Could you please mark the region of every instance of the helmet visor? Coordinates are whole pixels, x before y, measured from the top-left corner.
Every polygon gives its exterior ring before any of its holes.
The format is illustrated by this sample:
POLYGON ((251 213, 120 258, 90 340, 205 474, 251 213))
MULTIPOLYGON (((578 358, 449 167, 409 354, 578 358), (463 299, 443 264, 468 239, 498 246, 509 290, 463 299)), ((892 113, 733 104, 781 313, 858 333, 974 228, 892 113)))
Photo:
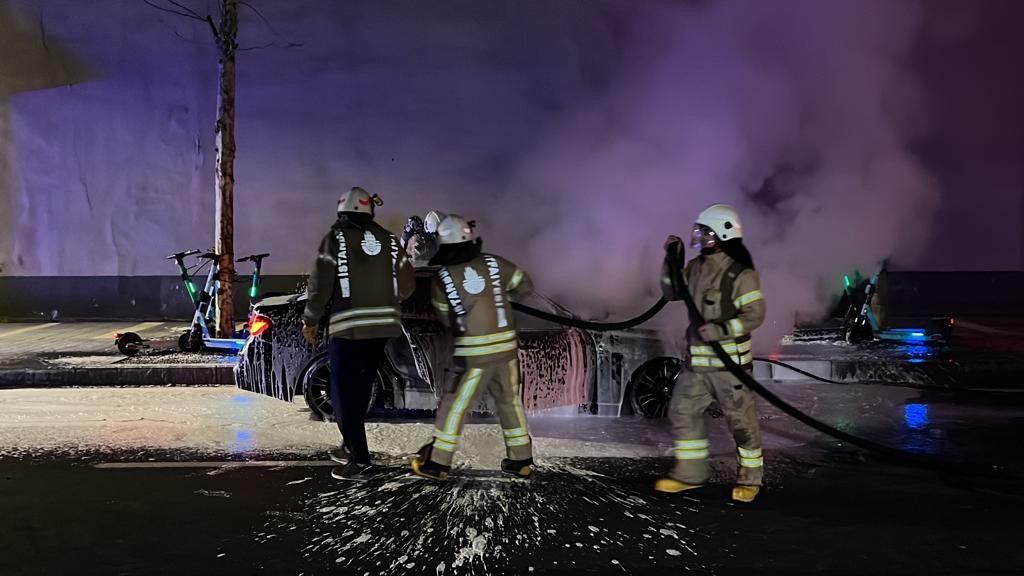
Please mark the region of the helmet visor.
POLYGON ((431 210, 426 216, 423 221, 425 231, 429 233, 437 233, 439 224, 445 217, 438 212, 431 210))
POLYGON ((718 238, 714 231, 705 225, 695 224, 691 232, 691 248, 698 251, 712 248, 716 246, 718 238))

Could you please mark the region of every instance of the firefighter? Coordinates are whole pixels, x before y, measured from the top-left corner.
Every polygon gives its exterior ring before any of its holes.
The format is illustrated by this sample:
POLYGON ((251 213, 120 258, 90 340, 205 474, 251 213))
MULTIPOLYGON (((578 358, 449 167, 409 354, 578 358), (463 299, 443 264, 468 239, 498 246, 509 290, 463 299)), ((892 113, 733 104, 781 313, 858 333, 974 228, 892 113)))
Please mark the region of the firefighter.
POLYGON ((447 479, 459 441, 467 411, 487 392, 492 395, 503 432, 507 457, 500 463, 503 472, 525 478, 533 473, 532 447, 520 393, 520 368, 518 356, 518 335, 510 303, 528 297, 533 291, 531 279, 524 271, 504 258, 481 252, 481 240, 475 235, 473 223, 455 214, 444 217, 438 226, 439 248, 430 264, 440 266, 433 283, 432 300, 438 315, 454 334, 454 371, 439 403, 433 440, 422 448, 410 464, 414 474, 442 481, 447 479))
MULTIPOLYGON (((675 464, 669 474, 656 482, 655 489, 660 492, 675 493, 702 487, 709 479, 709 445, 705 429, 705 411, 716 402, 731 428, 737 446, 739 469, 737 482, 731 497, 738 502, 752 502, 760 490, 763 474, 763 461, 757 412, 750 390, 727 370, 708 342, 718 342, 736 363, 752 372, 751 332, 762 324, 767 310, 751 256, 743 244, 742 224, 735 209, 727 204, 715 204, 701 212, 692 230, 692 247, 701 253, 685 265, 683 272, 688 288, 706 322, 701 326, 690 325, 687 331, 688 361, 674 389, 670 406, 670 416, 675 443, 675 464)), ((661 283, 667 300, 678 300, 682 285, 671 277, 678 269, 669 261, 682 262, 681 240, 671 235, 666 243, 667 255, 661 283)))
POLYGON ((315 345, 322 316, 328 315, 330 378, 330 396, 335 420, 342 435, 342 446, 329 452, 329 458, 342 465, 331 470, 333 478, 363 480, 373 473, 366 437, 364 420, 379 364, 383 361, 388 340, 402 334, 400 305, 415 289, 414 271, 396 237, 374 221, 375 207, 383 204, 378 196, 356 187, 341 195, 338 205, 337 220, 322 240, 307 290, 308 298, 303 317, 303 335, 311 345, 315 345))

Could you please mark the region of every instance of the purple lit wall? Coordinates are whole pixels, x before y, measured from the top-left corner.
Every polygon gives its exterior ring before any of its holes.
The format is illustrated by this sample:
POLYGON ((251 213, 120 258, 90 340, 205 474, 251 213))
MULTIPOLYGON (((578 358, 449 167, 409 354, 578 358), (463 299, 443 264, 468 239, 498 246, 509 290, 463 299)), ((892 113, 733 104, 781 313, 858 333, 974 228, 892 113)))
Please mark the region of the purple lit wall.
MULTIPOLYGON (((382 211, 398 227, 407 216, 459 198, 470 200, 464 211, 474 212, 541 134, 569 103, 585 101, 603 83, 614 60, 613 11, 511 9, 500 4, 481 8, 474 2, 445 3, 444 10, 407 1, 382 11, 375 2, 307 3, 262 2, 262 9, 277 35, 243 9, 243 46, 288 40, 305 44, 302 48, 245 51, 239 55, 236 244, 238 252, 272 250, 268 273, 300 272, 309 265, 311 250, 332 220, 338 192, 357 183, 381 194, 387 203, 382 211)), ((15 2, 19 24, 37 44, 40 19, 52 43, 56 39, 97 68, 96 79, 71 86, 15 94, 5 104, 11 123, 11 141, 4 144, 14 158, 14 174, 5 184, 4 203, 19 215, 16 228, 7 231, 4 273, 37 275, 156 274, 171 272, 161 257, 173 249, 212 244, 213 121, 216 92, 216 56, 203 25, 156 11, 139 1, 15 2)))
MULTIPOLYGON (((239 53, 236 251, 272 251, 267 273, 304 272, 318 238, 332 219, 337 193, 357 183, 384 196, 383 222, 397 230, 408 215, 434 208, 465 213, 479 220, 487 246, 530 268, 545 292, 595 316, 639 310, 654 296, 661 243, 666 233, 686 234, 697 210, 716 200, 740 206, 769 297, 772 318, 762 340, 771 341, 799 314, 817 313, 836 279, 852 268, 870 269, 891 255, 896 265, 912 268, 1020 268, 1023 260, 1020 145, 1006 114, 1018 119, 1020 98, 992 97, 997 106, 964 119, 955 113, 964 103, 987 99, 963 85, 999 86, 1013 51, 985 49, 996 22, 1013 20, 964 8, 964 3, 822 0, 722 1, 354 1, 342 2, 253 0, 273 26, 243 8, 241 41, 244 46, 277 45, 239 53), (953 226, 985 226, 984 242, 1008 247, 978 259, 953 226), (984 53, 986 67, 942 58, 960 49, 984 53), (994 209, 975 208, 978 181, 997 202, 994 209), (1006 139, 995 155, 983 152, 991 131, 1006 139), (978 24, 950 30, 950 21, 978 24)), ((0 61, 34 62, 48 82, 0 82, 0 275, 137 275, 174 273, 162 257, 176 249, 210 246, 213 239, 213 127, 216 92, 216 55, 203 25, 154 10, 138 0, 11 0, 0 15, 19 40, 0 42, 0 61)), ((986 9, 1014 12, 1014 3, 992 0, 986 9)), ((191 0, 190 5, 205 12, 206 0, 191 0)))

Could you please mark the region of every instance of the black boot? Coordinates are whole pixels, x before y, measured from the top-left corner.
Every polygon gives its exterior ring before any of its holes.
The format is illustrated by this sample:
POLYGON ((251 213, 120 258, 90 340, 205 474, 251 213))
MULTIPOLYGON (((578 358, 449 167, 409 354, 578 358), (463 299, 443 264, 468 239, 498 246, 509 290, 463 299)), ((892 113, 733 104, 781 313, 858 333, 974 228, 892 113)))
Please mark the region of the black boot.
POLYGON ((502 460, 501 465, 501 470, 506 473, 522 478, 528 478, 534 473, 535 469, 534 463, 532 458, 521 460, 512 460, 507 458, 502 460))
POLYGON ((334 467, 331 473, 332 477, 339 480, 366 481, 378 474, 381 471, 371 464, 362 464, 350 462, 342 466, 334 467))

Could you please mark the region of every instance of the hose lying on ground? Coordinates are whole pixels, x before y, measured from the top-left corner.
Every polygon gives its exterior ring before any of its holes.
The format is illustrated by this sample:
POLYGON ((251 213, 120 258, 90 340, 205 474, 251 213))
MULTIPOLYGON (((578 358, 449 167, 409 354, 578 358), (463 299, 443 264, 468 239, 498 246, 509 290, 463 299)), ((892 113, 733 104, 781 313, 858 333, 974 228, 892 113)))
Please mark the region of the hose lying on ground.
MULTIPOLYGON (((952 388, 943 386, 920 384, 909 382, 892 382, 860 381, 855 384, 865 385, 891 386, 931 392, 938 392, 963 395, 1022 394, 1024 390, 985 388, 952 388)), ((811 379, 829 384, 842 385, 850 385, 853 383, 826 378, 781 361, 769 358, 759 357, 754 357, 755 361, 779 366, 811 379)))

